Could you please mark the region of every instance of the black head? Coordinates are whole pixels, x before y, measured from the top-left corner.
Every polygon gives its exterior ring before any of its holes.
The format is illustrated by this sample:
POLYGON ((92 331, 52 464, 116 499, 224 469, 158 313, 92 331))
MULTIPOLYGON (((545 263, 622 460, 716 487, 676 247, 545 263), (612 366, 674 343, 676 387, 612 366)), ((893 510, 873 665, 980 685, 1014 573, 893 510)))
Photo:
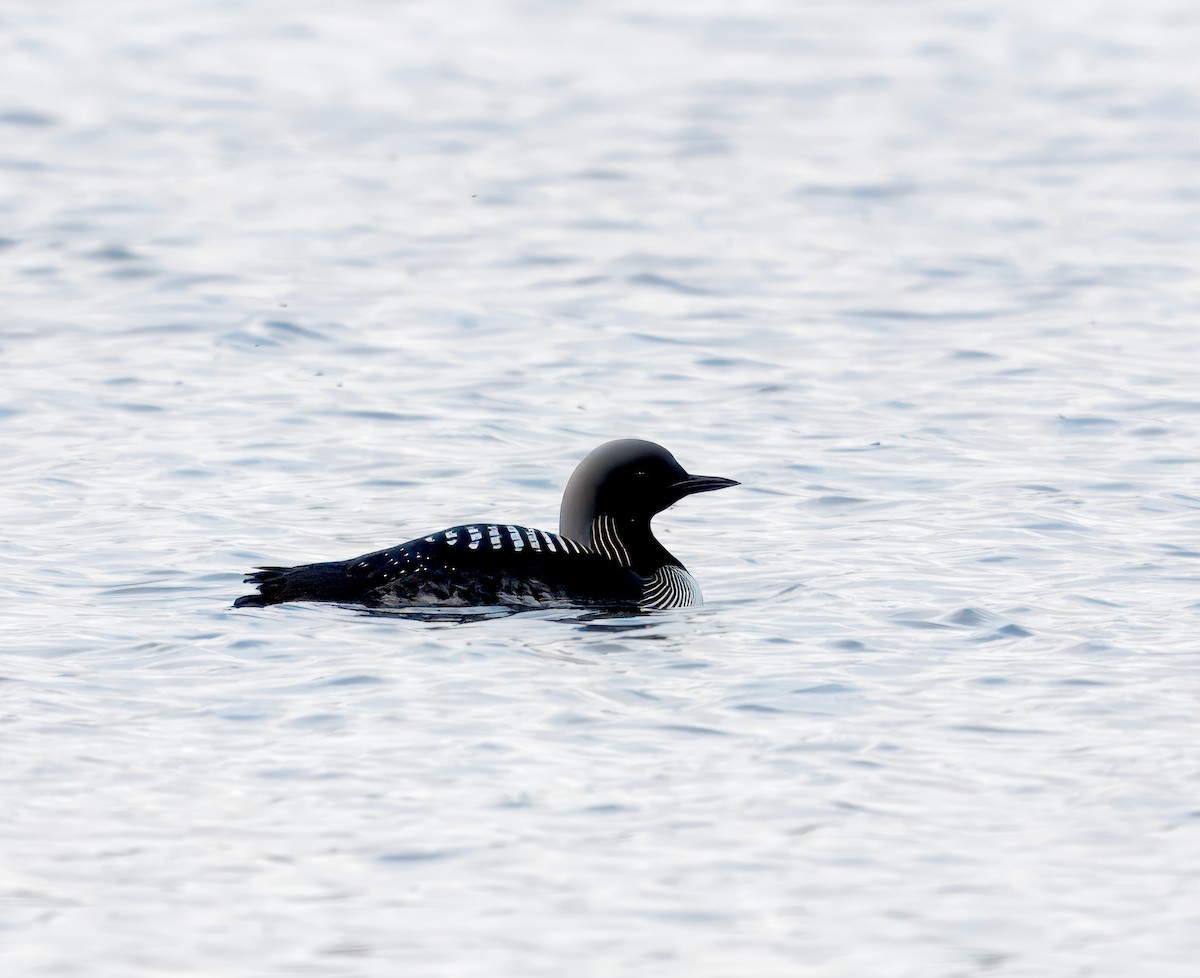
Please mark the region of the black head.
POLYGON ((668 451, 653 442, 627 439, 607 443, 594 450, 577 466, 565 489, 560 514, 560 534, 583 542, 589 538, 593 521, 599 514, 607 514, 622 523, 648 524, 651 517, 687 495, 738 485, 736 481, 718 477, 689 475, 668 451))

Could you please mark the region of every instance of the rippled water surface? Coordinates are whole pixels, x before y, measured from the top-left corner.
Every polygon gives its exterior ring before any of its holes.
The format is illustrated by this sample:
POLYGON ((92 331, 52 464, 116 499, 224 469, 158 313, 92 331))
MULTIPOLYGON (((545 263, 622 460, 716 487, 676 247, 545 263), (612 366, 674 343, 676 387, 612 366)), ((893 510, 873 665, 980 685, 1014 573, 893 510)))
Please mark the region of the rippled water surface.
POLYGON ((0 736, 0 961, 4 975, 851 976, 1195 976, 1200 955, 1200 279, 1200 13, 1188 2, 600 3, 10 1, 0 12, 0 736), (349 557, 457 523, 491 519, 555 529, 561 486, 586 451, 612 437, 653 438, 691 470, 741 479, 743 488, 686 500, 655 524, 705 588, 705 608, 620 621, 535 613, 463 625, 406 621, 315 605, 232 611, 248 566, 349 557))

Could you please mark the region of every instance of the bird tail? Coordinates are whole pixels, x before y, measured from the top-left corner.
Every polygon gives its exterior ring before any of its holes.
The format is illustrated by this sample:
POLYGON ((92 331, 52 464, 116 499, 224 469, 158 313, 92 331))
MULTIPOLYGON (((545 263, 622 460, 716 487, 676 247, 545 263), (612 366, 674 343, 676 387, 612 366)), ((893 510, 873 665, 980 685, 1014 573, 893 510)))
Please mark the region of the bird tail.
POLYGON ((274 566, 257 568, 245 576, 244 583, 257 585, 259 593, 254 593, 241 596, 234 601, 233 608, 249 607, 262 607, 288 600, 284 593, 289 590, 287 579, 293 568, 274 566))
POLYGON ((345 563, 331 562, 287 567, 270 566, 257 568, 245 577, 245 583, 257 585, 258 592, 241 596, 234 601, 233 607, 263 607, 284 602, 309 600, 322 601, 346 600, 348 593, 345 563))

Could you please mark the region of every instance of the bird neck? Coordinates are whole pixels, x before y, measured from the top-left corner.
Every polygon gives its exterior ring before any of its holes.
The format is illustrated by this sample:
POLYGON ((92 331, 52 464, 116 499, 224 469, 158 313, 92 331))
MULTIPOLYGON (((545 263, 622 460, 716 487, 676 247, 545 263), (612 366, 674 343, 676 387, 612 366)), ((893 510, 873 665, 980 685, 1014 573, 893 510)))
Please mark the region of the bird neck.
POLYGON ((651 530, 649 520, 620 519, 601 512, 591 520, 588 544, 590 549, 643 576, 649 576, 662 567, 668 565, 682 566, 679 561, 658 542, 651 530))

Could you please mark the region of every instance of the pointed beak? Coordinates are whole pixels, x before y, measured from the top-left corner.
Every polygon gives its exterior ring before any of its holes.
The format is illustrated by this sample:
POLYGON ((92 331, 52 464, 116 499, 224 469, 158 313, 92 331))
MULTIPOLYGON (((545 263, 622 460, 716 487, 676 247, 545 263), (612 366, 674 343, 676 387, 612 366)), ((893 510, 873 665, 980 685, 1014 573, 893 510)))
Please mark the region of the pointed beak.
POLYGON ((687 477, 673 484, 670 488, 677 494, 678 498, 695 493, 704 492, 740 485, 738 481, 720 477, 696 475, 688 475, 687 477))

